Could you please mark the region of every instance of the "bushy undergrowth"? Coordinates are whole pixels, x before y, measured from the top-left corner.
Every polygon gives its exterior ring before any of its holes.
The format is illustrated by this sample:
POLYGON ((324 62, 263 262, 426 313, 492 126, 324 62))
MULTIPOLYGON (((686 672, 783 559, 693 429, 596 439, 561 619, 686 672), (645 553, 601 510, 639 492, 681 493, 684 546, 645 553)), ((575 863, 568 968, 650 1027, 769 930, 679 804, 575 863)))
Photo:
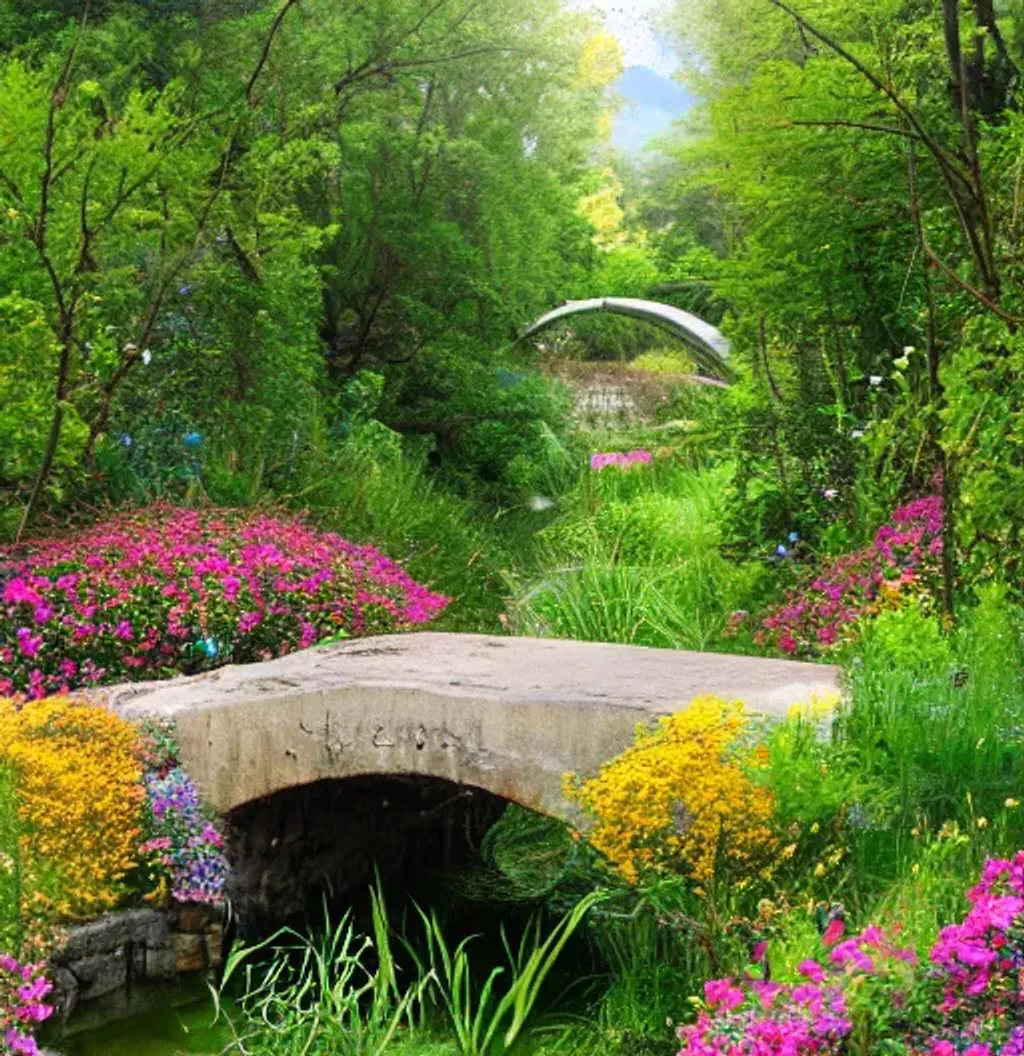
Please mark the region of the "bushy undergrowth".
POLYGON ((4 576, 0 604, 0 691, 39 697, 81 686, 160 676, 226 663, 270 659, 332 637, 386 632, 426 623, 445 607, 447 599, 423 587, 374 547, 354 545, 334 534, 317 532, 300 520, 279 514, 159 507, 99 524, 71 538, 48 539, 2 553, 4 576))

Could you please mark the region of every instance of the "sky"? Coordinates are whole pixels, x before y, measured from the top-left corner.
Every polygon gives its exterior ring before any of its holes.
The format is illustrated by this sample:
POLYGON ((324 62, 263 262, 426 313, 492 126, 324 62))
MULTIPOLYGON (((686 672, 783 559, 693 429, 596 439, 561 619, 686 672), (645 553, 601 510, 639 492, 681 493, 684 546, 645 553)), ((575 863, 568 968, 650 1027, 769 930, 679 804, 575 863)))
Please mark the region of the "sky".
POLYGON ((597 10, 603 15, 608 30, 622 42, 626 67, 635 66, 647 66, 663 76, 669 77, 677 70, 678 63, 670 50, 663 47, 653 29, 652 16, 667 7, 667 0, 570 0, 569 6, 578 10, 597 10))

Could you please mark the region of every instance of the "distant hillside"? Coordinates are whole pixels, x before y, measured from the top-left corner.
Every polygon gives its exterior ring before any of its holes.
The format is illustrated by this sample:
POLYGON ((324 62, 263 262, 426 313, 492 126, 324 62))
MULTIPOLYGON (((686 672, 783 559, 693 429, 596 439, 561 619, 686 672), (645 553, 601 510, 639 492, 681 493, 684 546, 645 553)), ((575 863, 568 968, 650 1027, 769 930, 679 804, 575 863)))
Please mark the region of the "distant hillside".
POLYGON ((651 139, 666 132, 674 121, 684 115, 697 101, 685 88, 646 67, 636 66, 626 70, 616 85, 616 91, 627 100, 616 120, 613 136, 614 143, 625 152, 633 154, 640 153, 651 139))

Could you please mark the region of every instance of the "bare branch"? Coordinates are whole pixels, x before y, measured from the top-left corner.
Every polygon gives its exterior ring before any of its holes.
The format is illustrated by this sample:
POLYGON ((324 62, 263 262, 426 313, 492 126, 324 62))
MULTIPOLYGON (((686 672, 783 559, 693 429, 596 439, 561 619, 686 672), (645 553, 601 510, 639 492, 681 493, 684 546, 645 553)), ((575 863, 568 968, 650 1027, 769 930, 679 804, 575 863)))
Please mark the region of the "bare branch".
POLYGON ((268 59, 276 36, 289 10, 299 2, 299 0, 285 0, 284 4, 272 23, 270 30, 264 42, 262 50, 255 67, 247 83, 245 94, 246 99, 250 107, 255 107, 254 89, 268 59))
POLYGON ((786 14, 803 30, 820 41, 856 69, 877 91, 886 96, 903 116, 944 172, 950 175, 958 174, 953 160, 943 148, 926 130, 912 109, 892 87, 884 82, 874 71, 834 39, 819 29, 796 11, 784 0, 767 0, 770 4, 786 14))
POLYGON ((926 246, 925 251, 928 260, 959 287, 973 297, 986 308, 1005 322, 1012 331, 1016 331, 1020 325, 1020 319, 1005 310, 997 303, 983 292, 963 278, 952 268, 938 257, 931 248, 926 246))
POLYGON ((790 120, 783 127, 806 127, 830 129, 844 128, 891 134, 904 138, 921 141, 921 137, 917 133, 901 128, 872 123, 838 119, 831 120, 790 120))

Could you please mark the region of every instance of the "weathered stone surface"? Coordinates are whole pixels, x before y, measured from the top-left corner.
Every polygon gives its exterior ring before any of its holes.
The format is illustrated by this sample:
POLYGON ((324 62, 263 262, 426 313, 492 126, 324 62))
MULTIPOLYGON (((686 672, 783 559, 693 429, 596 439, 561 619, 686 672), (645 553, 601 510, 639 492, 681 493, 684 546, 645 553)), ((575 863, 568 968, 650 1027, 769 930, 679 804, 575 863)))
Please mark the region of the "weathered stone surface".
POLYGON ((116 688, 107 694, 110 705, 129 717, 152 715, 175 719, 184 763, 213 806, 223 813, 281 790, 325 779, 371 774, 409 774, 436 777, 475 787, 557 816, 570 812, 559 787, 565 771, 589 772, 631 743, 636 723, 676 710, 705 692, 743 700, 755 712, 782 717, 790 706, 838 691, 837 668, 767 659, 565 641, 426 633, 352 640, 261 664, 225 668, 194 678, 116 688))
POLYGON ((165 980, 174 978, 178 974, 177 957, 173 946, 169 945, 165 947, 146 949, 145 954, 145 975, 148 980, 165 980))
POLYGON ((166 940, 168 927, 166 916, 156 909, 139 909, 111 914, 72 929, 58 959, 59 963, 70 963, 129 944, 154 945, 166 940))
POLYGON ((177 908, 174 927, 176 931, 188 933, 201 933, 205 931, 221 917, 220 911, 209 906, 198 904, 182 904, 177 908))
POLYGON ((172 945, 176 960, 177 972, 186 973, 203 971, 208 965, 206 939, 204 935, 198 934, 176 932, 172 936, 172 945))
POLYGON ((125 987, 128 979, 128 966, 124 946, 119 946, 113 949, 91 954, 68 963, 68 968, 78 981, 79 994, 80 1000, 91 1000, 125 987))
POLYGON ((224 934, 222 925, 216 924, 210 926, 205 934, 207 965, 212 968, 220 967, 222 960, 222 954, 224 934))
POLYGON ((67 1020, 74 1012, 78 1005, 80 996, 78 980, 67 967, 56 967, 53 973, 53 979, 55 986, 54 995, 54 1003, 57 1010, 57 1015, 62 1022, 67 1020))

